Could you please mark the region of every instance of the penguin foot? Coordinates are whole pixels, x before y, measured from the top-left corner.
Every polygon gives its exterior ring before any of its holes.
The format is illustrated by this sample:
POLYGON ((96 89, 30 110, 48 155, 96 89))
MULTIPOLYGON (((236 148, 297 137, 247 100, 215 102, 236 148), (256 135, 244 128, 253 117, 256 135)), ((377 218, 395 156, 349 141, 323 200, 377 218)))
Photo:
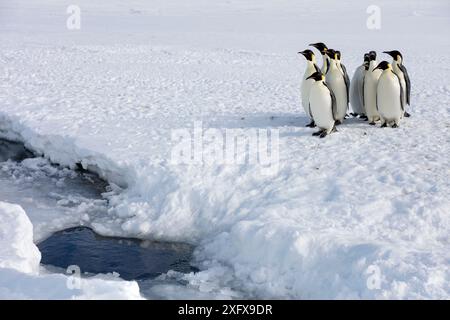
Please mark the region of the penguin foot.
POLYGON ((370 124, 368 125, 373 125, 377 124, 373 121, 368 123, 370 124))
POLYGON ((387 123, 383 123, 381 126, 381 128, 383 128, 387 127, 387 123))
POLYGON ((392 126, 392 128, 398 128, 398 126, 395 122, 392 126))
POLYGON ((314 120, 310 120, 312 121, 310 123, 305 126, 307 127, 314 128, 315 127, 315 123, 314 120))
POLYGON ((335 122, 335 126, 343 124, 342 123, 342 121, 340 120, 336 120, 335 122))
POLYGON ((323 138, 327 136, 328 134, 326 130, 325 130, 318 136, 321 138, 323 138))
POLYGON ((353 117, 357 117, 359 115, 356 113, 351 113, 349 114, 353 117))
POLYGON ((410 117, 411 116, 410 113, 409 114, 406 110, 404 113, 404 117, 410 117))
POLYGON ((344 117, 344 119, 350 118, 349 117, 349 115, 347 113, 344 117))
POLYGON ((368 117, 365 115, 360 115, 360 117, 359 118, 365 121, 368 121, 368 117))
POLYGON ((317 132, 315 132, 311 135, 313 136, 320 136, 324 131, 325 130, 321 130, 317 132))

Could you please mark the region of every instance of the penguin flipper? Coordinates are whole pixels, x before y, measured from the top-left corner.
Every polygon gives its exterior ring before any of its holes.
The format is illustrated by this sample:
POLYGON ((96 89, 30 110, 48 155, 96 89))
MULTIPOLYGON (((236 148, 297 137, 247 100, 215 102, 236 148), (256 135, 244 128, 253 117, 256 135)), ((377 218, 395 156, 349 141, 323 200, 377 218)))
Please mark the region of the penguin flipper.
POLYGON ((324 82, 323 83, 326 87, 329 90, 332 104, 332 111, 333 119, 336 120, 337 120, 337 113, 338 115, 337 109, 337 105, 336 98, 333 92, 329 86, 324 82))
POLYGON ((404 90, 401 84, 401 82, 399 76, 393 72, 393 74, 397 77, 400 88, 400 103, 402 111, 403 113, 405 110, 404 104, 405 102, 403 98, 403 90, 404 90))
POLYGON ((318 64, 314 64, 315 71, 318 72, 322 73, 321 69, 316 65, 318 64))
MULTIPOLYGON (((341 67, 343 72, 344 80, 346 87, 347 98, 347 102, 349 102, 349 97, 350 81, 345 65, 341 63, 341 67)), ((348 108, 348 105, 347 106, 348 108)))
POLYGON ((405 79, 406 85, 406 102, 409 106, 410 104, 411 84, 410 80, 406 67, 403 65, 399 65, 400 70, 402 71, 405 79))
POLYGON ((365 73, 362 79, 362 105, 364 112, 366 112, 365 109, 365 99, 364 95, 365 81, 365 73))
POLYGON ((404 95, 403 90, 404 90, 402 86, 401 85, 400 83, 400 101, 402 112, 406 111, 405 110, 403 95, 404 95))

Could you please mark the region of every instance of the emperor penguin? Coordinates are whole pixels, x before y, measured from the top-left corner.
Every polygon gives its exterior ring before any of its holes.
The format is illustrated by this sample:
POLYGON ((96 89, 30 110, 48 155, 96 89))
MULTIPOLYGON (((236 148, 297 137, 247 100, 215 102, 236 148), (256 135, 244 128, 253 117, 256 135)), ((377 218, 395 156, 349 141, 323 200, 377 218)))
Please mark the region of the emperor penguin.
POLYGON ((375 121, 381 120, 376 106, 376 97, 378 80, 380 76, 382 71, 380 69, 376 69, 376 52, 372 51, 369 54, 369 65, 368 69, 365 74, 363 84, 363 103, 365 110, 366 115, 368 119, 370 125, 375 125, 375 121))
MULTIPOLYGON (((343 74, 345 78, 345 81, 348 89, 349 91, 350 85, 350 79, 345 66, 341 61, 341 52, 337 50, 335 51, 337 60, 336 58, 338 68, 340 69, 343 74)), ((350 101, 349 98, 349 92, 348 95, 348 102, 350 101)), ((347 115, 346 116, 347 118, 347 115)))
POLYGON ((349 97, 349 80, 341 70, 338 66, 337 61, 337 56, 336 52, 332 49, 328 49, 326 52, 330 59, 329 69, 326 75, 326 82, 330 87, 334 94, 336 98, 337 109, 336 120, 336 124, 341 124, 344 120, 348 109, 349 97))
POLYGON ((320 72, 316 72, 307 78, 314 81, 311 87, 309 99, 310 111, 319 130, 318 132, 313 133, 313 136, 318 136, 323 138, 335 130, 335 124, 337 109, 336 99, 330 87, 326 84, 324 75, 320 72))
POLYGON ((364 105, 363 86, 364 78, 365 74, 369 67, 370 57, 369 53, 364 53, 364 59, 363 64, 358 67, 354 73, 350 85, 350 102, 353 111, 352 116, 358 116, 364 119, 367 119, 365 112, 364 105))
POLYGON ((306 70, 305 70, 301 86, 301 93, 302 105, 306 114, 312 121, 306 127, 314 127, 315 125, 313 118, 309 111, 309 97, 311 86, 315 80, 307 78, 316 72, 321 72, 316 63, 316 59, 314 53, 308 49, 297 53, 302 55, 306 58, 307 62, 306 70))
MULTIPOLYGON (((391 51, 384 51, 384 53, 389 54, 393 58, 392 67, 394 72, 399 78, 402 86, 403 92, 403 97, 404 105, 410 105, 411 84, 409 76, 406 68, 403 64, 403 58, 401 53, 396 50, 391 51)), ((405 110, 404 117, 410 117, 410 114, 405 110)))
POLYGON ((329 58, 326 54, 327 50, 328 50, 327 46, 323 43, 321 42, 317 42, 319 43, 314 43, 309 45, 312 46, 317 49, 321 53, 323 62, 321 70, 323 74, 326 74, 328 72, 328 68, 330 64, 330 62, 329 58))
POLYGON ((404 112, 403 88, 399 77, 393 70, 392 65, 386 61, 382 61, 373 71, 379 70, 383 70, 381 75, 379 78, 377 86, 377 106, 381 119, 381 127, 386 127, 388 124, 394 128, 398 127, 399 123, 403 116, 404 112))

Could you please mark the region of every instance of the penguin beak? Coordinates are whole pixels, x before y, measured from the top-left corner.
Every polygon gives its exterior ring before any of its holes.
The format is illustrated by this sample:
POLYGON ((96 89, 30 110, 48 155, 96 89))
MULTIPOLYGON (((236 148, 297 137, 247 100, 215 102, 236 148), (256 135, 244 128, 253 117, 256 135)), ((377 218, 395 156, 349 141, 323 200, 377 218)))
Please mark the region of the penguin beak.
POLYGON ((313 79, 315 75, 314 72, 313 74, 306 78, 306 80, 311 79, 313 79))
POLYGON ((304 54, 307 54, 303 51, 301 51, 297 53, 300 54, 304 56, 307 56, 304 54))

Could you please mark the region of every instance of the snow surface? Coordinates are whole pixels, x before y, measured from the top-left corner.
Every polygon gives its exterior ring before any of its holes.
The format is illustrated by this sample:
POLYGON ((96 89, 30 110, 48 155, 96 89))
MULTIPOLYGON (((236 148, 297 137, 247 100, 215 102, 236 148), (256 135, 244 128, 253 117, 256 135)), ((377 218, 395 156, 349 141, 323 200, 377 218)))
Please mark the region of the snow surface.
POLYGON ((18 162, 10 161, 0 162, 0 196, 3 201, 19 204, 28 214, 33 222, 34 232, 34 241, 39 243, 54 232, 73 226, 83 225, 92 216, 105 213, 107 209, 107 202, 100 194, 106 190, 98 190, 99 181, 95 181, 91 185, 90 180, 83 179, 81 174, 66 168, 59 168, 42 157, 28 159, 18 162))
MULTIPOLYGON (((197 245, 195 262, 203 271, 181 276, 193 290, 212 297, 405 299, 410 298, 450 298, 450 189, 448 160, 450 156, 450 83, 446 76, 450 67, 450 4, 446 1, 378 1, 382 14, 382 30, 367 30, 366 23, 368 1, 317 1, 305 4, 293 0, 273 1, 134 1, 122 2, 78 1, 83 13, 81 31, 65 30, 65 7, 53 0, 38 5, 26 0, 7 0, 0 3, 2 41, 0 45, 0 136, 23 141, 28 147, 56 163, 72 167, 78 162, 125 190, 108 196, 109 208, 101 214, 90 217, 87 223, 101 234, 189 242, 197 245), (402 51, 412 82, 412 117, 404 120, 398 130, 375 128, 353 118, 340 127, 338 132, 322 140, 312 137, 300 104, 300 84, 305 62, 295 53, 320 40, 341 51, 350 75, 361 62, 364 51, 378 50, 380 59, 389 59, 380 51, 396 49, 402 51), (192 128, 195 121, 202 121, 204 128, 217 128, 222 133, 228 128, 279 129, 280 170, 274 175, 262 175, 258 165, 173 165, 170 160, 172 129, 192 128), (379 270, 380 287, 370 286, 374 270, 379 270)), ((56 230, 52 219, 47 220, 37 212, 28 212, 32 223, 39 222, 39 239, 56 230)), ((165 287, 160 290, 176 297, 176 289, 165 287)))
POLYGON ((38 265, 42 256, 33 241, 33 227, 25 212, 20 206, 0 201, 0 299, 141 299, 137 283, 120 280, 111 275, 100 275, 88 279, 84 278, 76 282, 67 276, 63 275, 50 274, 38 265))
POLYGON ((20 206, 0 202, 0 223, 1 227, 0 232, 0 242, 2 245, 0 248, 0 256, 3 260, 0 260, 0 268, 7 268, 19 270, 28 273, 37 273, 41 256, 39 251, 33 242, 33 227, 30 221, 20 206))

